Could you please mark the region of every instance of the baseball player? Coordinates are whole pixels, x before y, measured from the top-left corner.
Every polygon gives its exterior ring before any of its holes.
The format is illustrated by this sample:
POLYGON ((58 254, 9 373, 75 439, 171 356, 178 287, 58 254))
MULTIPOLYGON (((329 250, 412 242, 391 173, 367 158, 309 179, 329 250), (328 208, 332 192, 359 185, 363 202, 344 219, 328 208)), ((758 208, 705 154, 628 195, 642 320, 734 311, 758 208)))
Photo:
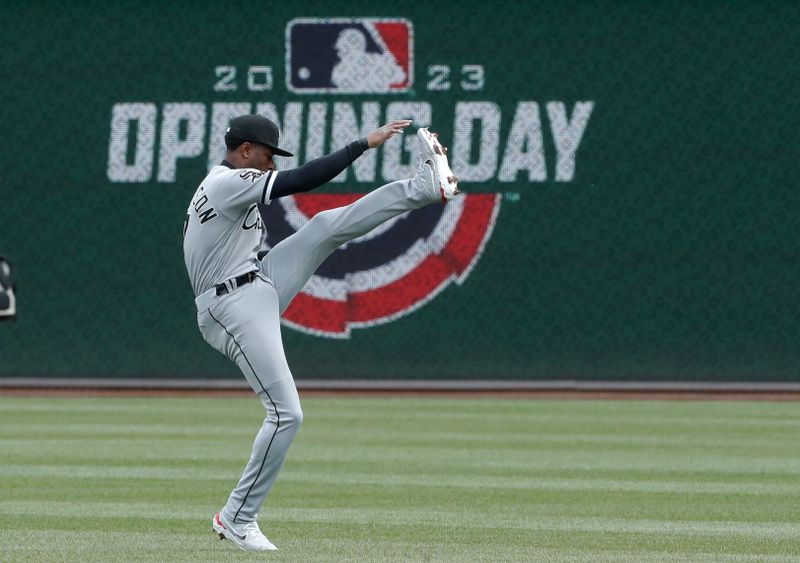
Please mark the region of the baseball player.
POLYGON ((457 180, 448 166, 445 150, 427 129, 418 130, 421 160, 415 177, 386 184, 347 206, 318 213, 306 225, 268 251, 260 261, 257 254, 264 226, 256 206, 280 197, 317 188, 334 178, 367 150, 377 147, 409 126, 412 121, 396 120, 336 151, 292 170, 278 171, 272 157, 293 155, 279 147, 278 125, 261 115, 242 115, 232 120, 225 136, 226 158, 211 169, 196 191, 188 207, 184 229, 184 256, 198 311, 197 320, 202 336, 209 344, 236 363, 266 409, 267 415, 255 438, 250 459, 223 509, 212 518, 212 527, 219 536, 248 551, 277 550, 260 530, 255 519, 277 476, 303 417, 296 387, 285 357, 280 332, 280 316, 323 261, 338 247, 402 213, 440 201, 448 201, 458 193, 457 180))

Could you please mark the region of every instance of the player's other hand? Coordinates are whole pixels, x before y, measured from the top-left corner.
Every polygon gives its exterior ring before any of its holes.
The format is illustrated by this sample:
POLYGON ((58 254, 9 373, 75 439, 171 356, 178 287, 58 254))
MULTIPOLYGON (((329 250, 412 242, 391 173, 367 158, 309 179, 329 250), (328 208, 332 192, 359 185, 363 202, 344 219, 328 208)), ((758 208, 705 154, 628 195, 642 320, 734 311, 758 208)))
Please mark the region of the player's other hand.
POLYGON ((386 141, 392 137, 403 132, 404 129, 411 125, 412 121, 410 120, 396 120, 383 126, 369 134, 367 138, 369 148, 375 148, 381 146, 386 141))

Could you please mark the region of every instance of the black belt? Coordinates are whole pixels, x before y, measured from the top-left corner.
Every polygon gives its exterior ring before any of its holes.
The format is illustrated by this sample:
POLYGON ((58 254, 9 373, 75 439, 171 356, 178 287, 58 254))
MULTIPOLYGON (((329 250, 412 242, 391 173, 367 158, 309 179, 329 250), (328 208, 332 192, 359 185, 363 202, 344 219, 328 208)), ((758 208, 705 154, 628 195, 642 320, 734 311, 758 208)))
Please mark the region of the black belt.
POLYGON ((215 286, 217 296, 221 296, 229 293, 228 284, 231 284, 233 289, 237 289, 237 288, 250 283, 256 279, 257 275, 256 271, 252 271, 235 278, 232 278, 221 284, 215 286))

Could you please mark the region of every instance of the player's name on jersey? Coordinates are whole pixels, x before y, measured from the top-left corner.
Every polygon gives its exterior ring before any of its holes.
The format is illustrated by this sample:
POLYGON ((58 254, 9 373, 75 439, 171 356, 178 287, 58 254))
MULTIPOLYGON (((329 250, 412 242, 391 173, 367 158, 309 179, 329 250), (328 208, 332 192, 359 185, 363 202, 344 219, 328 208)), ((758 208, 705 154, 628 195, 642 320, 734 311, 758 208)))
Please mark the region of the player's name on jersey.
MULTIPOLYGON (((224 132, 232 117, 251 112, 263 114, 277 122, 281 128, 281 147, 294 153, 296 157, 279 159, 279 168, 287 169, 321 156, 367 134, 388 121, 401 118, 413 119, 415 127, 453 127, 449 158, 461 182, 569 182, 575 179, 579 151, 594 105, 592 101, 562 102, 519 101, 509 108, 492 101, 457 101, 449 115, 434 114, 432 104, 423 102, 380 102, 319 102, 290 102, 280 109, 274 103, 222 102, 208 104, 196 102, 145 103, 117 103, 112 108, 107 167, 107 178, 114 183, 176 182, 178 160, 205 158, 209 168, 224 158, 224 132)), ((368 151, 333 181, 341 182, 348 180, 369 184, 413 176, 416 168, 413 137, 405 135, 405 144, 400 138, 390 140, 379 151, 368 151)))

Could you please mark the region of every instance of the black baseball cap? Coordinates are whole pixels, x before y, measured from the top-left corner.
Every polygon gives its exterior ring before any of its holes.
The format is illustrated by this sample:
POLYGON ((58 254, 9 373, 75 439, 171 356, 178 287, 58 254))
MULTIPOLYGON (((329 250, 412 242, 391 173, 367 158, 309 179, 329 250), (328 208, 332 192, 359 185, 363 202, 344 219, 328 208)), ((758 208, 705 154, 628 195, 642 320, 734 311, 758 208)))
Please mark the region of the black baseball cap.
POLYGON ((268 146, 272 150, 275 155, 291 157, 294 155, 286 150, 278 148, 279 138, 280 135, 278 126, 271 120, 261 115, 256 114, 240 115, 233 119, 230 123, 226 131, 225 138, 226 145, 237 145, 246 142, 253 142, 268 146))

